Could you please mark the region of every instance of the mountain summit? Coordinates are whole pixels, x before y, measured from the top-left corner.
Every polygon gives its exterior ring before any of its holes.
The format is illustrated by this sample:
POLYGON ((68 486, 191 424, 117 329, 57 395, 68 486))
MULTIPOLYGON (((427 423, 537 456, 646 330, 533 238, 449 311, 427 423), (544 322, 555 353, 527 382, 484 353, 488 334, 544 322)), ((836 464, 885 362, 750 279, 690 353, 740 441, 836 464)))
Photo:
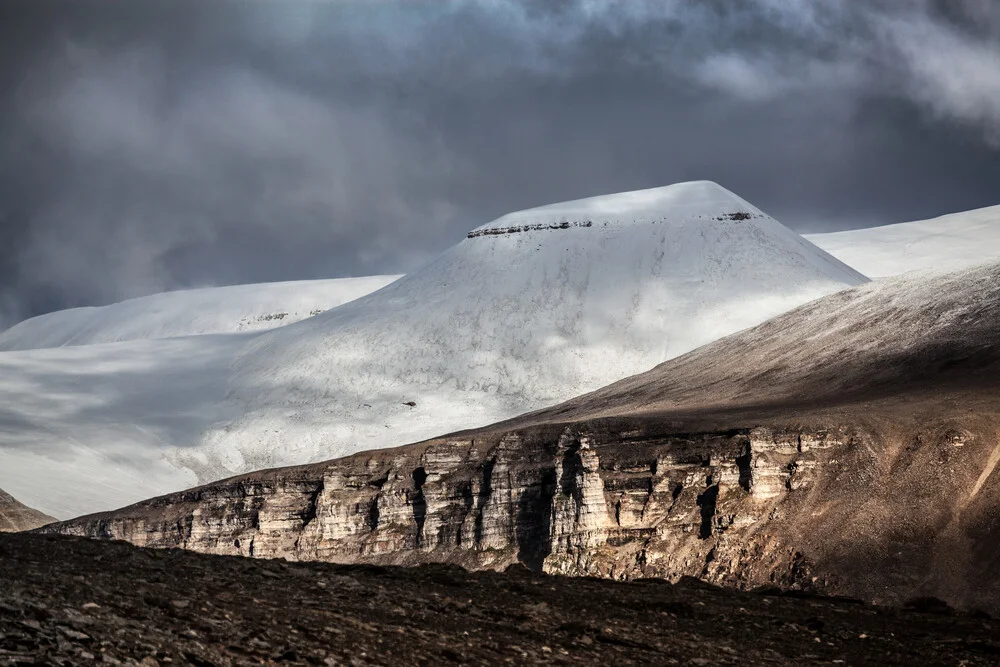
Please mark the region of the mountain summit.
POLYGON ((474 230, 470 234, 524 224, 568 221, 577 222, 644 222, 662 217, 667 211, 678 216, 686 211, 697 217, 711 220, 713 215, 722 216, 742 212, 763 216, 760 210, 728 190, 711 181, 693 181, 659 187, 592 197, 551 204, 509 213, 474 230))

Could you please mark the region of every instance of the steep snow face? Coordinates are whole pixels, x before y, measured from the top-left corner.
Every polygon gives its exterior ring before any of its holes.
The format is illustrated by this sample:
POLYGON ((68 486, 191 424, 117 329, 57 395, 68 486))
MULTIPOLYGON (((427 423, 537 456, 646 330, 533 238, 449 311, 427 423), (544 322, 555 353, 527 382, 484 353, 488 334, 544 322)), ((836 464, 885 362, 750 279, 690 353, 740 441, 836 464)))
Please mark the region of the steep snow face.
POLYGON ((915 270, 940 270, 953 271, 1000 259, 1000 205, 947 215, 932 219, 840 232, 807 235, 805 238, 844 262, 871 277, 883 277, 915 270))
POLYGON ((62 518, 105 509, 252 469, 320 460, 361 450, 391 446, 504 419, 595 389, 813 299, 867 280, 741 199, 714 184, 701 182, 558 204, 508 215, 478 229, 429 265, 373 293, 318 315, 271 331, 0 353, 0 486, 29 505, 62 518))
POLYGON ((326 458, 402 443, 506 418, 607 384, 830 292, 865 282, 866 278, 807 242, 752 205, 714 183, 698 182, 556 204, 511 214, 478 228, 430 265, 369 296, 314 318, 258 337, 238 356, 230 384, 229 403, 241 406, 242 418, 207 435, 209 458, 235 470, 326 458))
POLYGON ((369 277, 254 284, 176 291, 132 299, 106 306, 69 309, 46 314, 21 322, 0 334, 0 351, 32 349, 175 337, 204 334, 267 330, 309 317, 370 293, 390 283, 400 276, 374 276, 369 277))

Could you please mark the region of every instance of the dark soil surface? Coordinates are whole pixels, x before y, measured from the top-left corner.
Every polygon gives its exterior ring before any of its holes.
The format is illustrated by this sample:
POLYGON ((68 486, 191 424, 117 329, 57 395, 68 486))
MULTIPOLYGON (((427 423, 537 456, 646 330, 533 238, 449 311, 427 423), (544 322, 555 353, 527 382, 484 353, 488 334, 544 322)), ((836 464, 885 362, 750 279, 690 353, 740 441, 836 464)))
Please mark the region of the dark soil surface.
POLYGON ((302 563, 208 556, 184 551, 140 549, 127 544, 57 536, 0 534, 0 665, 111 663, 136 665, 179 664, 209 665, 286 663, 331 665, 448 664, 828 664, 986 665, 1000 662, 1000 624, 981 614, 958 614, 930 600, 918 601, 913 609, 885 609, 845 600, 771 591, 745 593, 715 589, 694 580, 671 584, 663 581, 619 582, 544 576, 519 569, 505 573, 471 572, 445 565, 398 568, 302 563))

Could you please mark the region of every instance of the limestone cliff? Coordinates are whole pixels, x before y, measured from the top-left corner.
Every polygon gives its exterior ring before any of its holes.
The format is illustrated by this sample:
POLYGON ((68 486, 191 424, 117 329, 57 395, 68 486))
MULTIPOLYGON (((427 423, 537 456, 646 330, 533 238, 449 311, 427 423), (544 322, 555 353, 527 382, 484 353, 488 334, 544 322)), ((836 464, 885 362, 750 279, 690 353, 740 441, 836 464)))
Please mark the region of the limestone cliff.
MULTIPOLYGON (((141 546, 178 547, 209 553, 285 559, 407 564, 441 560, 469 567, 500 569, 516 562, 551 573, 618 578, 695 576, 720 584, 745 588, 768 584, 850 595, 882 602, 896 602, 918 595, 935 595, 961 606, 993 607, 999 597, 996 583, 976 581, 991 561, 982 555, 983 540, 973 548, 970 531, 985 529, 969 497, 956 488, 950 521, 938 507, 919 508, 920 498, 934 494, 911 486, 924 472, 927 455, 945 456, 952 468, 973 468, 992 454, 992 445, 970 432, 926 427, 911 436, 923 442, 915 456, 898 437, 887 441, 884 429, 757 428, 683 434, 658 431, 656 421, 616 431, 611 425, 543 427, 435 441, 307 466, 263 471, 48 528, 52 532, 127 540, 141 546), (928 578, 932 566, 948 576, 928 578)), ((988 525, 986 541, 996 538, 996 526, 988 525)))

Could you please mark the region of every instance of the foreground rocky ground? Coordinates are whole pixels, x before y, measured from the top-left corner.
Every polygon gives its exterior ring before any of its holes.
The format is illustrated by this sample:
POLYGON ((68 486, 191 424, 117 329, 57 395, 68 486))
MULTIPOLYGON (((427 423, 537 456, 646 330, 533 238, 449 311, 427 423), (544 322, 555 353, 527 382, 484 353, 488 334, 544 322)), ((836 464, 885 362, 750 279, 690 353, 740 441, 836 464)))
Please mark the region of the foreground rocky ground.
POLYGON ((659 580, 627 582, 536 575, 517 565, 507 573, 467 572, 454 566, 434 565, 404 568, 304 563, 212 556, 174 550, 141 549, 119 542, 102 542, 62 536, 0 534, 0 665, 77 664, 99 661, 112 664, 260 664, 283 663, 334 665, 403 664, 841 664, 996 664, 1000 657, 1000 624, 983 614, 958 614, 927 599, 900 610, 867 606, 848 600, 764 591, 741 593, 713 588, 691 579, 673 585, 659 580))

